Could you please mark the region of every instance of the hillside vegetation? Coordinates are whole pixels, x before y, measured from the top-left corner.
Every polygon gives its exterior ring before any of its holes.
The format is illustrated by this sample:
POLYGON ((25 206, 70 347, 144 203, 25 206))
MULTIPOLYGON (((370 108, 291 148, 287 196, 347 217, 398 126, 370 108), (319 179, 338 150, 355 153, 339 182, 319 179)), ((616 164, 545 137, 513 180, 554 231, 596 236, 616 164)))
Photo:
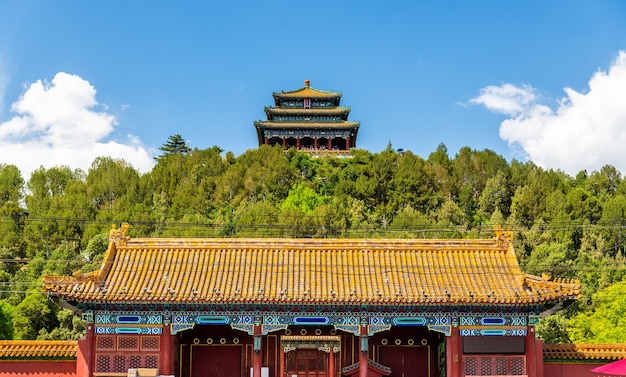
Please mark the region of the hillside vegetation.
POLYGON ((70 274, 80 269, 85 273, 99 268, 107 243, 107 235, 112 223, 130 222, 132 237, 330 237, 387 238, 492 238, 494 224, 501 224, 514 232, 515 249, 523 269, 528 273, 580 279, 585 297, 557 314, 543 319, 537 329, 545 342, 613 343, 626 341, 626 324, 621 316, 626 308, 626 261, 624 256, 626 229, 626 181, 612 165, 593 172, 584 171, 572 177, 558 171, 542 169, 531 162, 509 161, 490 150, 476 151, 466 146, 451 157, 443 143, 426 158, 389 148, 377 153, 354 149, 351 159, 313 158, 304 153, 263 146, 236 156, 217 147, 190 150, 186 145, 175 145, 171 137, 150 173, 140 174, 125 161, 102 157, 95 160, 88 172, 62 167, 36 170, 27 181, 12 164, 0 166, 0 339, 68 339, 80 337, 84 328, 80 318, 57 306, 41 293, 42 274, 70 274))

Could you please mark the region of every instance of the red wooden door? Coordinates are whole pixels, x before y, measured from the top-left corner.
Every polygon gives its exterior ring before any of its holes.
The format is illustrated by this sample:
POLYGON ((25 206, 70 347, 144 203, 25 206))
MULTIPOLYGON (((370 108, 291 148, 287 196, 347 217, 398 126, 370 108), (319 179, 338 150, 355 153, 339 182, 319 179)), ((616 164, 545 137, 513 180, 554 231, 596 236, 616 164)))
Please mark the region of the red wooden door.
POLYGON ((391 368, 392 372, 390 377, 432 377, 429 371, 433 368, 429 364, 429 356, 427 347, 411 347, 389 346, 380 347, 380 363, 391 368))
POLYGON ((297 349, 286 354, 286 361, 285 365, 286 377, 291 377, 295 376, 300 377, 326 377, 327 365, 327 354, 321 351, 308 349, 297 349))
POLYGON ((192 364, 191 377, 241 377, 241 346, 194 346, 192 354, 192 364))

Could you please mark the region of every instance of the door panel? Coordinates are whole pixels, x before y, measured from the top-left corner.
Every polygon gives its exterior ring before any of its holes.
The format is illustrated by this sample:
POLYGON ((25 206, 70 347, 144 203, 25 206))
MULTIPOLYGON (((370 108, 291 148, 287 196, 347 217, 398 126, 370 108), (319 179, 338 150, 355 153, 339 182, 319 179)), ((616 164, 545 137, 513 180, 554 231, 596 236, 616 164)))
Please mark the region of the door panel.
POLYGON ((242 351, 240 346, 194 346, 192 349, 192 377, 222 377, 226 376, 233 377, 241 377, 241 365, 242 351))
POLYGON ((380 354, 379 360, 381 364, 389 367, 393 370, 390 377, 429 377, 429 356, 427 347, 413 347, 391 346, 381 346, 379 350, 380 354))
POLYGON ((286 377, 290 377, 294 376, 301 377, 326 377, 328 355, 324 352, 316 350, 306 349, 297 349, 287 353, 285 367, 286 377))

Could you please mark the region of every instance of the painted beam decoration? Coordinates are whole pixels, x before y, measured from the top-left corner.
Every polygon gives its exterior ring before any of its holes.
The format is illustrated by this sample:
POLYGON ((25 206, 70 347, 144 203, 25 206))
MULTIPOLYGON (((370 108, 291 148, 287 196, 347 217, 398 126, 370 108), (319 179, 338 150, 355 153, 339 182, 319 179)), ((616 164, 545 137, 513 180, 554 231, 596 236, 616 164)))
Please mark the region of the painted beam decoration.
POLYGON ((357 316, 333 315, 318 313, 303 315, 288 314, 284 315, 235 315, 226 313, 197 311, 193 312, 130 312, 90 311, 83 316, 95 319, 95 330, 97 334, 161 334, 165 325, 171 324, 170 333, 174 334, 191 329, 198 325, 229 325, 234 329, 253 335, 255 318, 259 318, 262 326, 262 334, 266 335, 276 331, 285 330, 290 326, 332 326, 335 330, 339 330, 359 336, 361 324, 367 324, 368 336, 387 331, 393 326, 426 326, 429 330, 440 332, 449 337, 452 326, 458 326, 461 336, 526 336, 528 326, 536 323, 536 316, 522 316, 502 313, 490 316, 482 315, 468 316, 461 313, 447 314, 428 313, 421 315, 401 316, 381 313, 368 316, 357 316))

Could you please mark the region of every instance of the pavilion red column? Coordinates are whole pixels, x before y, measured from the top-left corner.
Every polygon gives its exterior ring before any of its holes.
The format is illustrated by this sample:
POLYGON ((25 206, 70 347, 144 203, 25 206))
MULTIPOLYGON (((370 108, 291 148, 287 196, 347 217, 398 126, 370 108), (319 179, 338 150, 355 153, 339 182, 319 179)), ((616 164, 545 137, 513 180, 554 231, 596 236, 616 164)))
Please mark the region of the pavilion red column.
POLYGON ((349 136, 346 138, 345 149, 348 150, 350 149, 350 138, 349 136))
MULTIPOLYGON (((261 377, 261 350, 259 349, 255 349, 253 353, 253 376, 251 377, 261 377)), ((254 324, 254 338, 259 339, 261 338, 261 325, 259 324, 254 324)))
POLYGON ((299 149, 300 149, 301 144, 300 143, 300 137, 297 137, 296 140, 296 148, 299 149))
POLYGON ((526 369, 526 373, 528 377, 537 377, 537 362, 536 343, 535 330, 534 326, 527 326, 527 334, 525 338, 525 343, 526 369))
POLYGON ((316 136, 314 139, 314 149, 317 149, 318 145, 318 140, 316 136))
POLYGON ((327 146, 328 150, 331 150, 332 148, 332 140, 329 136, 327 146))
POLYGON ((327 376, 330 377, 335 377, 335 360, 334 347, 332 346, 331 345, 330 349, 328 361, 328 371, 327 376))
POLYGON ((458 327, 453 325, 451 328, 451 335, 446 338, 446 363, 447 377, 461 377, 465 374, 462 372, 462 348, 461 343, 462 341, 460 336, 458 327))
POLYGON ((269 138, 267 137, 265 137, 264 144, 267 144, 265 145, 269 144, 269 138))
POLYGON ((285 146, 286 148, 286 137, 283 137, 282 142, 283 149, 285 146))
POLYGON ((359 349, 360 347, 359 354, 359 377, 367 377, 368 371, 368 351, 364 351, 362 348, 364 339, 367 339, 368 331, 368 325, 360 325, 359 349))
POLYGON ((163 330, 161 336, 161 346, 159 372, 160 375, 169 376, 169 375, 173 376, 175 372, 174 362, 175 336, 170 334, 170 326, 172 326, 168 324, 163 326, 163 330))

